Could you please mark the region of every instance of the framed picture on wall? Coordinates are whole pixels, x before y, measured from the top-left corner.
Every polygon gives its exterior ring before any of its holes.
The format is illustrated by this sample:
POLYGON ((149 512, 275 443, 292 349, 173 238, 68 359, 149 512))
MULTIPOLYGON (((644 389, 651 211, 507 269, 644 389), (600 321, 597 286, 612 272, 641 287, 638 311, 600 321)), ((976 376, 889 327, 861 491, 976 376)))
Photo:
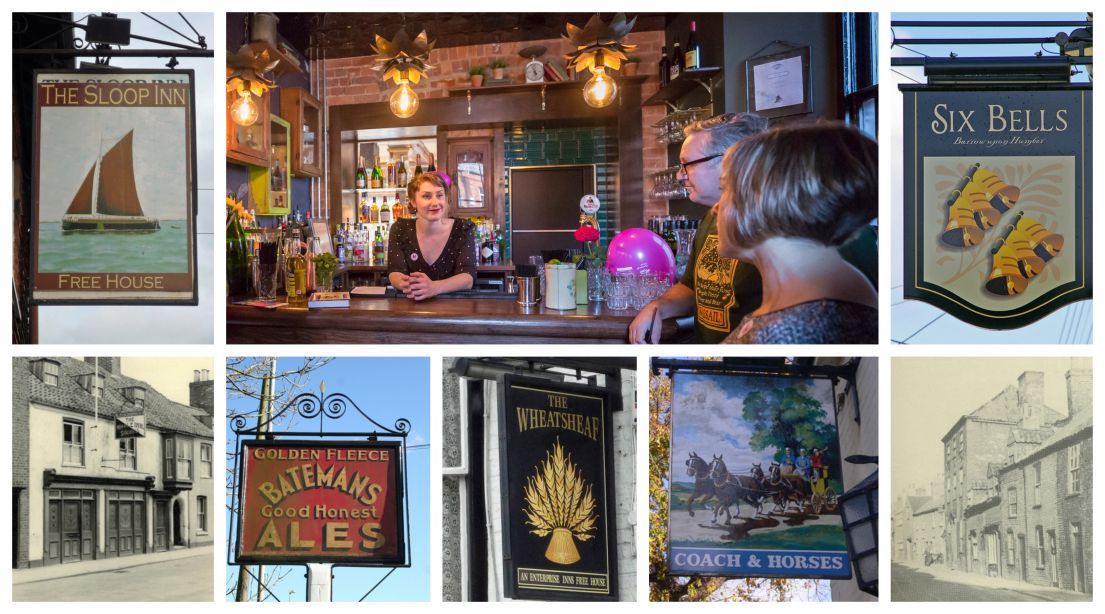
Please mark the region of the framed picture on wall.
POLYGON ((769 118, 803 114, 812 112, 812 86, 810 68, 810 47, 777 42, 767 48, 785 46, 784 50, 756 56, 745 60, 747 110, 769 118))

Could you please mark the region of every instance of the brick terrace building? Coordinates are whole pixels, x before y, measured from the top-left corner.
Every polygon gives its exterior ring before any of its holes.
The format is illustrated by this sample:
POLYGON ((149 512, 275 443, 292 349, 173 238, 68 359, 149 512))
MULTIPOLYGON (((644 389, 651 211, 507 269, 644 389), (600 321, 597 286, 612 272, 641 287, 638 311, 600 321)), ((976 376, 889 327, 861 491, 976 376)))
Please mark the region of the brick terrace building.
POLYGON ((99 366, 73 358, 19 358, 13 360, 13 568, 24 568, 193 547, 213 543, 213 432, 210 426, 213 399, 197 399, 204 409, 172 402, 145 383, 119 373, 119 358, 100 358, 99 366))

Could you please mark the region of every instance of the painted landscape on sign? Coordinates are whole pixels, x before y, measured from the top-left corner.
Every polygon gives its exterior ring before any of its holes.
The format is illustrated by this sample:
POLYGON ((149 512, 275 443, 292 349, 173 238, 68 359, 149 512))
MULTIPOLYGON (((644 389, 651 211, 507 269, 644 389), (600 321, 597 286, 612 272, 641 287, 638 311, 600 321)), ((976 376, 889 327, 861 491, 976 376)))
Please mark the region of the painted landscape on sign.
POLYGON ((842 491, 832 386, 828 380, 782 377, 678 373, 673 376, 673 387, 669 535, 672 572, 724 575, 772 575, 846 577, 850 574, 845 540, 837 500, 842 491))

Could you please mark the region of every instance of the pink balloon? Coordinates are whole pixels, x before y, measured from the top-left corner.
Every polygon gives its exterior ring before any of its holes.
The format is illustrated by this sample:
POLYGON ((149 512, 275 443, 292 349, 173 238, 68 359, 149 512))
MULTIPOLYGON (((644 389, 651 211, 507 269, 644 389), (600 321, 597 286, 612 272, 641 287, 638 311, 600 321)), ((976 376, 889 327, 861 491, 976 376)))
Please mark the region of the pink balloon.
POLYGON ((675 259, 670 247, 665 240, 658 235, 644 228, 629 228, 621 232, 613 238, 609 245, 607 257, 607 267, 611 272, 634 273, 650 272, 665 276, 672 281, 675 271, 675 259))

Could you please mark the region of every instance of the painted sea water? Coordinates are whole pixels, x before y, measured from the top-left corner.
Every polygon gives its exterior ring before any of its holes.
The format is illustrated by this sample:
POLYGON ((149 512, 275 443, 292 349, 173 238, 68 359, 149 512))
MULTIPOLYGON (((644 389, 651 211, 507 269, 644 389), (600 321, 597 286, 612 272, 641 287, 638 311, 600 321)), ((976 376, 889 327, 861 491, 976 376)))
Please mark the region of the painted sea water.
POLYGON ((108 272, 131 273, 188 273, 188 223, 184 220, 162 220, 160 230, 150 232, 132 231, 88 231, 62 232, 61 222, 41 222, 39 226, 38 271, 45 272, 104 273, 108 272))

